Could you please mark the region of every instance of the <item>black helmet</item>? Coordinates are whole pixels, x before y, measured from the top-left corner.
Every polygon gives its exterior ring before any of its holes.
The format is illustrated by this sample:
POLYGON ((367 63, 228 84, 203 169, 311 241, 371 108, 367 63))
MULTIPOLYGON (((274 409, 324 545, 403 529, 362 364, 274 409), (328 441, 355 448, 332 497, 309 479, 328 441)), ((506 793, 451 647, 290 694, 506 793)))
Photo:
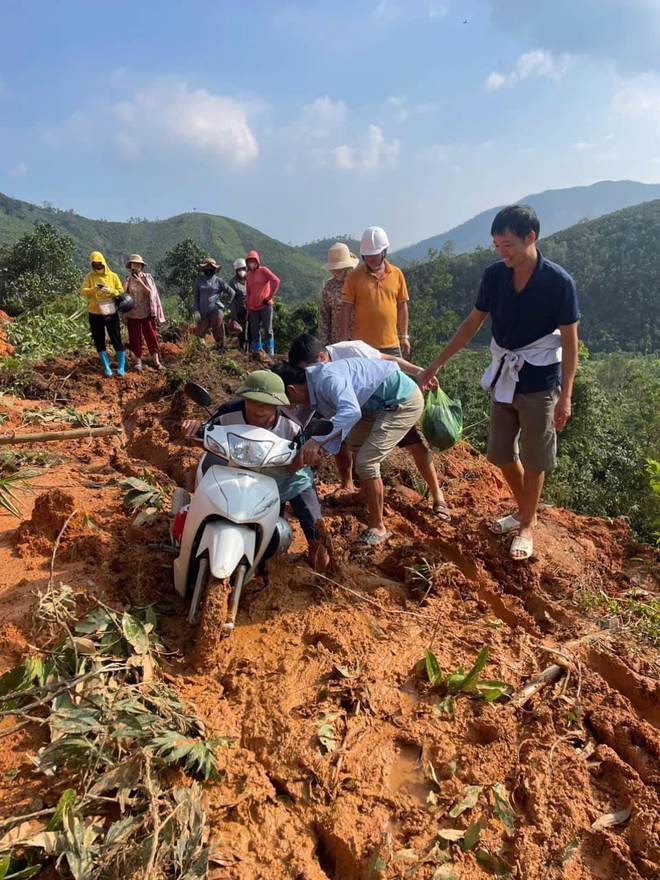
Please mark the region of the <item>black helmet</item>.
POLYGON ((124 292, 117 296, 116 301, 117 308, 122 312, 128 312, 133 309, 135 304, 133 299, 128 293, 124 292))

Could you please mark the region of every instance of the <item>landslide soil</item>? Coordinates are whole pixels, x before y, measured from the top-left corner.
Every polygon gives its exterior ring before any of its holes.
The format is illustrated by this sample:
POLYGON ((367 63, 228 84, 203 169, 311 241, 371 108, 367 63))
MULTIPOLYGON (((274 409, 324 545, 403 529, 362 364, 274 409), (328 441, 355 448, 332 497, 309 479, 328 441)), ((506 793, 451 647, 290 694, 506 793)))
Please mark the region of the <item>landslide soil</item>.
MULTIPOLYGON (((514 877, 619 880, 660 877, 660 671, 656 650, 586 597, 660 594, 655 553, 634 543, 625 523, 585 518, 552 507, 541 511, 534 559, 524 566, 508 559, 508 539, 490 534, 486 522, 512 508, 499 473, 466 444, 436 460, 454 516, 451 526, 440 524, 415 489, 415 476, 405 453, 398 451, 386 465, 386 520, 395 537, 384 548, 358 553, 352 543, 366 521, 363 509, 323 506, 337 567, 326 579, 314 575, 303 560, 304 543, 296 525, 293 551, 271 564, 267 589, 243 596, 236 629, 203 669, 193 663, 195 636, 171 584, 171 556, 157 546, 167 541, 169 522, 166 515, 135 529, 111 480, 148 471, 168 490, 178 484, 191 488, 199 451, 181 438, 180 420, 197 413, 180 388, 186 375, 203 382, 219 403, 240 383, 233 365, 211 355, 194 363, 171 344, 166 351, 169 374, 148 371, 103 381, 93 358, 40 364, 28 388, 36 399, 2 397, 2 433, 26 431, 25 412, 60 404, 97 412, 100 422, 123 427, 125 447, 117 436, 31 447, 31 454, 46 456, 18 518, 0 515, 0 672, 17 663, 40 640, 42 627, 34 614, 35 591, 45 589, 56 534, 76 508, 55 560, 55 579, 76 589, 81 612, 97 596, 117 606, 161 602, 160 628, 169 653, 165 674, 173 687, 201 713, 211 733, 235 738, 234 747, 220 749, 221 778, 205 783, 212 837, 218 848, 214 876, 236 880, 364 880, 367 876, 432 878, 439 865, 421 862, 436 841, 438 829, 464 829, 474 819, 483 827, 479 848, 500 853, 514 877), (490 647, 484 678, 504 680, 517 691, 556 661, 560 649, 572 670, 521 705, 515 699, 488 704, 462 696, 455 700, 455 720, 436 710, 441 698, 415 666, 430 645, 444 673, 471 666, 483 645, 490 647), (514 834, 508 834, 494 814, 489 786, 503 784, 517 816, 514 834), (485 786, 476 806, 454 819, 447 815, 469 785, 485 786), (591 827, 601 815, 631 807, 630 818, 610 828, 591 827), (332 727, 331 741, 318 739, 323 724, 332 727)), ((60 790, 37 775, 29 758, 44 741, 45 731, 35 724, 0 739, 0 815, 14 815, 54 801, 60 790)), ((456 876, 470 880, 488 875, 473 854, 450 848, 456 876)), ((318 468, 322 496, 335 489, 332 462, 318 468)))

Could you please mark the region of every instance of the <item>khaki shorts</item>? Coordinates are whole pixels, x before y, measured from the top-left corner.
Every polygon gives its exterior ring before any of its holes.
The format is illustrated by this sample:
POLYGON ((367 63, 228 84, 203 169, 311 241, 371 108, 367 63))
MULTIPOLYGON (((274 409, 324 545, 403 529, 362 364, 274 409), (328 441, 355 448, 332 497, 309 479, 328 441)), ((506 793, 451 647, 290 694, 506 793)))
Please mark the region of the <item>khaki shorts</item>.
POLYGON ((419 388, 415 388, 409 397, 391 409, 382 409, 366 413, 350 432, 346 439, 347 446, 355 455, 355 470, 360 479, 377 479, 380 475, 380 464, 417 422, 421 415, 424 407, 424 398, 419 388))
POLYGON ((490 420, 490 429, 487 454, 488 461, 498 466, 512 463, 520 459, 526 469, 538 471, 547 471, 555 468, 557 441, 554 420, 554 411, 560 392, 559 387, 548 391, 516 394, 511 404, 498 402, 491 395, 490 420))

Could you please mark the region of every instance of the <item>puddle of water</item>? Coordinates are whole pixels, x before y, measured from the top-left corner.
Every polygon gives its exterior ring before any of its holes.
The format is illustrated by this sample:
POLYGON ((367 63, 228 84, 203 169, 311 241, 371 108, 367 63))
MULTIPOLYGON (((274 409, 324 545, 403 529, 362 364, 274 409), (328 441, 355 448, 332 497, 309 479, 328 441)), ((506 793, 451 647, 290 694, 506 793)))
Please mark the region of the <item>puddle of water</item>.
POLYGON ((392 793, 409 798, 417 806, 425 809, 428 794, 430 790, 428 782, 424 777, 424 768, 420 758, 420 750, 418 746, 399 745, 397 755, 390 769, 388 787, 392 793))
POLYGON ((399 690, 399 696, 401 708, 404 715, 409 715, 417 708, 419 701, 419 696, 417 690, 416 682, 412 680, 408 680, 399 690))

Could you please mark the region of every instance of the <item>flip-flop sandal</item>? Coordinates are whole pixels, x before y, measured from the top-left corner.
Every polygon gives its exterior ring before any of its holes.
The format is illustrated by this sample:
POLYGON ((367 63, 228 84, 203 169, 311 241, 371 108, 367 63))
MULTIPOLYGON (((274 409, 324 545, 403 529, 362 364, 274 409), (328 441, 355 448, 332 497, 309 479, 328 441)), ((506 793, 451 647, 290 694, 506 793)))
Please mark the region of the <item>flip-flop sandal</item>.
POLYGON ((513 560, 518 562, 527 560, 533 555, 533 539, 524 538, 520 536, 517 536, 513 538, 510 549, 510 555, 513 560), (516 550, 521 555, 513 555, 516 550))
POLYGON ((512 531, 517 530, 520 526, 520 521, 510 514, 490 524, 488 528, 495 534, 502 535, 512 531))
POLYGON ((446 502, 438 502, 433 504, 432 509, 433 512, 441 522, 449 524, 451 523, 451 515, 450 511, 446 502))
POLYGON ((371 530, 366 528, 360 535, 354 545, 361 548, 375 546, 384 542, 389 538, 390 538, 392 533, 388 530, 384 535, 379 535, 371 530))

